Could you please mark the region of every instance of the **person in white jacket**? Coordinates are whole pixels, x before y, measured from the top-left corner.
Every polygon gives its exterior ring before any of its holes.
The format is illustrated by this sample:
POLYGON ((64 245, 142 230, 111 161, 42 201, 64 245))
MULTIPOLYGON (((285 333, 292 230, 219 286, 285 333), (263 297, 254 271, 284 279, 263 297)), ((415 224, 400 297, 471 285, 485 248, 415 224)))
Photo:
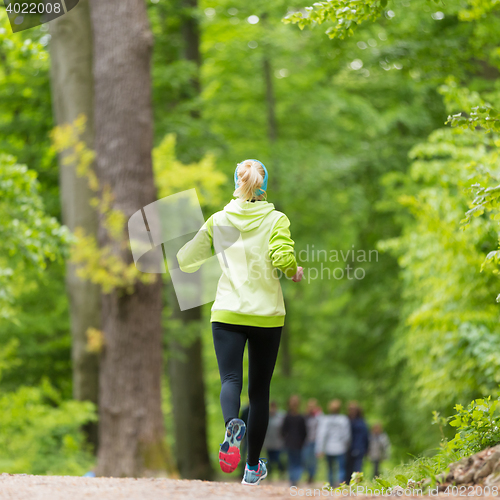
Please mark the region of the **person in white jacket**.
POLYGON ((350 443, 351 435, 349 419, 346 415, 340 414, 341 406, 341 401, 337 399, 330 401, 328 408, 329 414, 322 416, 319 421, 316 440, 316 453, 318 457, 326 456, 328 471, 328 480, 330 485, 335 487, 345 480, 345 456, 350 443))

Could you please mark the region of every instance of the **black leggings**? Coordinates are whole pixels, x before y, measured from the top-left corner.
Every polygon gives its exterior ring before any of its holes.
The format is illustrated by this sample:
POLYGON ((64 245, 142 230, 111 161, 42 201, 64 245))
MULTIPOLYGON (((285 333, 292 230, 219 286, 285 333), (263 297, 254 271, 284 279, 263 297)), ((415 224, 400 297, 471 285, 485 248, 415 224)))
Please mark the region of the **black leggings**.
POLYGON ((257 465, 267 430, 269 418, 269 406, 270 384, 278 353, 282 327, 276 327, 270 328, 236 325, 217 322, 212 322, 213 339, 218 363, 221 381, 221 388, 220 399, 224 420, 226 425, 230 420, 239 416, 240 404, 240 398, 243 382, 243 356, 246 343, 248 339, 249 372, 248 379, 249 412, 247 433, 248 443, 248 465, 257 465))

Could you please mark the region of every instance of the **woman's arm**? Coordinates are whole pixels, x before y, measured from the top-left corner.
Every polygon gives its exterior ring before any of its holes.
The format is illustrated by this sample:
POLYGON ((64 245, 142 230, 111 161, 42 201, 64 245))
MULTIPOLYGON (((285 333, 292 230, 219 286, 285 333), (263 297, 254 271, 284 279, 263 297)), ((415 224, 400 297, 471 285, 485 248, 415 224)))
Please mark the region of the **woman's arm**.
POLYGON ((177 254, 177 258, 180 270, 187 273, 193 273, 197 271, 205 261, 214 255, 213 244, 213 220, 211 216, 205 223, 195 236, 180 249, 177 254))
POLYGON ((281 270, 288 278, 292 278, 297 272, 297 264, 294 252, 294 242, 291 238, 289 227, 290 227, 290 221, 284 214, 276 223, 271 233, 269 244, 269 255, 273 266, 281 270))

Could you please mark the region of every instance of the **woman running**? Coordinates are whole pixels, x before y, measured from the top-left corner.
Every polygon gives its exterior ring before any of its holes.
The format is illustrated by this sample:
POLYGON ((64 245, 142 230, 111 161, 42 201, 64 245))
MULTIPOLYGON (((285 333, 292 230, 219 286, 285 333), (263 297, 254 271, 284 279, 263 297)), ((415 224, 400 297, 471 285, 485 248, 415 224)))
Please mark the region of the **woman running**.
POLYGON ((249 413, 248 420, 248 454, 242 484, 256 485, 267 476, 265 461, 259 458, 268 426, 270 386, 279 348, 281 333, 285 318, 285 310, 278 269, 295 282, 302 281, 303 268, 297 266, 289 228, 290 222, 286 215, 275 210, 274 205, 265 201, 269 172, 259 160, 246 160, 237 165, 234 176, 235 185, 234 198, 223 210, 211 216, 195 238, 186 244, 177 254, 180 270, 188 272, 196 271, 200 266, 207 248, 216 249, 223 272, 218 284, 216 298, 212 307, 211 320, 214 344, 221 380, 220 401, 226 428, 224 442, 220 445, 219 460, 221 469, 227 473, 234 472, 240 461, 240 445, 246 431, 246 424, 239 418, 240 398, 243 382, 243 358, 245 346, 248 340, 249 373, 248 378, 249 413), (236 242, 234 247, 242 249, 233 251, 216 239, 236 242), (226 236, 233 230, 233 237, 226 236))

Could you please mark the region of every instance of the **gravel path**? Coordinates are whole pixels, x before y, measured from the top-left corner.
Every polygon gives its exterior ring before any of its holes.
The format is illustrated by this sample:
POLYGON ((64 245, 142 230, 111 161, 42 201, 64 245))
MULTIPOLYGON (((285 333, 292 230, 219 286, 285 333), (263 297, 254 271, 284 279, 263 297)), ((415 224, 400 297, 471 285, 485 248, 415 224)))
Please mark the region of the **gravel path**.
MULTIPOLYGON (((215 482, 188 480, 161 479, 103 478, 92 478, 65 476, 41 476, 0 474, 0 499, 17 500, 87 500, 91 499, 102 500, 175 500, 181 499, 212 500, 226 499, 231 500, 269 499, 276 500, 296 498, 312 497, 312 490, 307 494, 305 485, 302 495, 291 495, 290 490, 287 486, 281 486, 263 483, 256 487, 244 486, 239 483, 215 482)), ((335 496, 319 496, 317 491, 315 498, 340 498, 335 496)), ((388 497, 400 500, 412 498, 413 497, 388 497)), ((451 498, 440 495, 436 497, 424 497, 428 499, 437 498, 451 498)), ((387 497, 359 497, 359 499, 378 498, 382 499, 387 497)), ((498 497, 480 497, 484 500, 489 498, 498 500, 498 497)))

